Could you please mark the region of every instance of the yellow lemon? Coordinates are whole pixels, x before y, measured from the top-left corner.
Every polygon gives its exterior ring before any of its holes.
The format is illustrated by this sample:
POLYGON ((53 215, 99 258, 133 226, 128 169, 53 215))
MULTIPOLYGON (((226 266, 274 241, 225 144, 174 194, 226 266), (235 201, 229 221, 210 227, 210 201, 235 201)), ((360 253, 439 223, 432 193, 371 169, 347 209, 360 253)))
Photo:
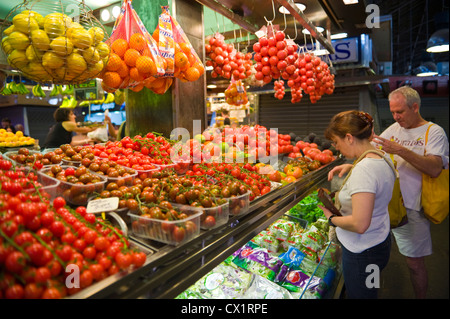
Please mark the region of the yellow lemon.
POLYGON ((15 29, 14 25, 9 26, 7 29, 6 29, 2 32, 7 36, 11 34, 14 30, 15 29))
POLYGON ((49 37, 53 38, 57 37, 62 36, 65 34, 66 30, 66 24, 62 14, 53 13, 48 15, 44 18, 44 30, 48 35, 49 37))
POLYGON ((91 35, 93 39, 93 44, 96 45, 100 43, 104 38, 104 31, 99 27, 91 27, 89 30, 89 32, 91 35))
POLYGON ((55 69, 59 68, 63 66, 65 62, 64 58, 57 54, 52 51, 49 51, 45 52, 42 58, 42 65, 46 68, 55 69))
POLYGON ((13 17, 13 21, 14 29, 17 31, 24 32, 22 33, 29 34, 31 31, 39 29, 39 26, 37 22, 34 18, 29 15, 28 15, 21 13, 19 14, 18 14, 13 17))
POLYGON ((44 19, 42 15, 34 11, 30 10, 25 10, 20 13, 29 16, 35 19, 37 22, 40 28, 43 28, 44 24, 44 19))
POLYGON ((2 48, 4 52, 8 55, 15 49, 13 48, 8 40, 8 37, 4 37, 2 40, 2 48))
POLYGON ((71 41, 67 38, 62 36, 58 37, 51 41, 50 46, 53 51, 58 54, 62 56, 65 56, 70 54, 73 50, 73 45, 71 41))
POLYGON ((100 59, 100 56, 98 52, 93 46, 90 47, 84 50, 83 51, 82 53, 83 57, 88 64, 93 64, 97 63, 100 59))
POLYGON ((45 51, 49 49, 50 47, 50 40, 46 32, 42 30, 35 30, 31 32, 31 41, 34 47, 39 50, 45 51))
POLYGON ((25 51, 27 59, 31 62, 32 61, 40 61, 44 53, 44 52, 41 51, 36 49, 33 45, 29 45, 25 51))
POLYGON ((85 49, 93 45, 93 40, 91 35, 87 30, 83 29, 75 28, 71 33, 71 38, 70 38, 74 46, 83 49, 85 49))
POLYGON ((46 80, 51 79, 50 73, 46 71, 46 70, 41 63, 32 61, 34 62, 30 62, 24 70, 28 75, 30 77, 34 77, 35 79, 46 80))
POLYGON ((69 27, 66 32, 66 36, 70 39, 71 39, 72 33, 74 30, 79 29, 84 29, 83 26, 76 22, 73 22, 69 27))
POLYGON ((104 69, 104 64, 102 60, 99 60, 98 62, 94 64, 89 66, 87 72, 89 76, 90 77, 92 78, 97 76, 101 71, 102 73, 103 67, 104 69))
POLYGON ((28 59, 27 59, 25 50, 16 50, 16 49, 12 51, 10 55, 8 55, 7 60, 10 65, 16 68, 20 69, 24 67, 28 64, 28 59))
POLYGON ((29 37, 25 34, 21 32, 17 31, 13 31, 8 37, 8 40, 12 47, 13 48, 19 50, 25 50, 28 46, 30 43, 29 37))
POLYGON ((69 70, 65 68, 58 68, 60 69, 55 69, 55 74, 57 78, 57 79, 67 81, 73 81, 73 80, 78 74, 69 70))
POLYGON ((96 46, 96 50, 97 50, 99 54, 102 59, 105 58, 109 57, 110 52, 110 48, 106 43, 102 42, 96 46))
POLYGON ((67 69, 72 72, 79 74, 87 69, 87 64, 83 57, 79 54, 75 53, 73 53, 68 56, 67 55, 66 65, 67 69))

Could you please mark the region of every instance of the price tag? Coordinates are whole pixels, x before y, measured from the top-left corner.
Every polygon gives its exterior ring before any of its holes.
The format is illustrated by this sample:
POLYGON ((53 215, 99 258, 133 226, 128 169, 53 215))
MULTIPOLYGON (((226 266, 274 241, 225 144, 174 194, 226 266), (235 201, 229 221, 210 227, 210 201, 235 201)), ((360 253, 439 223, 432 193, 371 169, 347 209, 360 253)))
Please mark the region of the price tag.
POLYGON ((119 198, 117 197, 109 197, 111 198, 98 199, 89 201, 87 205, 86 209, 88 213, 96 213, 103 212, 112 211, 117 209, 119 204, 119 198))

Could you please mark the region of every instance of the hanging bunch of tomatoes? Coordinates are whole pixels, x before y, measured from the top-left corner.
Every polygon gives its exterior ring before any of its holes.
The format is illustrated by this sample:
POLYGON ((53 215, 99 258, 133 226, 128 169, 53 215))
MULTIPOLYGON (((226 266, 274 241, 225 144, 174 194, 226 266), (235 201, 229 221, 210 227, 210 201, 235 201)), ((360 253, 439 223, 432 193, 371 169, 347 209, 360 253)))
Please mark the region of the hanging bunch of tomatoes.
POLYGON ((278 79, 281 77, 286 80, 295 72, 296 68, 294 64, 298 57, 297 52, 297 45, 292 40, 286 39, 283 31, 277 31, 275 34, 269 37, 265 36, 261 37, 253 46, 254 53, 254 59, 256 63, 255 68, 256 72, 255 77, 258 80, 263 80, 264 83, 270 83, 274 79, 278 79))
POLYGON ((226 79, 244 80, 252 74, 252 53, 243 53, 236 50, 232 44, 225 43, 224 36, 217 32, 213 37, 209 37, 206 39, 205 52, 208 59, 206 62, 206 66, 212 66, 213 70, 211 74, 212 78, 222 77, 226 79))
POLYGON ((297 94, 301 90, 309 95, 311 103, 315 103, 325 94, 331 95, 334 91, 334 74, 331 74, 328 64, 319 57, 315 56, 311 53, 301 53, 295 63, 297 69, 298 75, 297 79, 291 82, 287 81, 294 93, 294 87, 297 94))

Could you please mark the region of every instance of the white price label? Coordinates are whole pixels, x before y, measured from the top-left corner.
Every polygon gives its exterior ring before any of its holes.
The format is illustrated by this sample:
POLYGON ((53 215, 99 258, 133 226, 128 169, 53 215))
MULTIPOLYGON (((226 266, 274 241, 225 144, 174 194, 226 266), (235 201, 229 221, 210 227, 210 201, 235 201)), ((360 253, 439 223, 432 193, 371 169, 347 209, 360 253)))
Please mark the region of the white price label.
POLYGON ((86 208, 88 213, 96 213, 112 211, 117 209, 119 205, 119 198, 117 197, 109 197, 111 198, 98 199, 89 201, 86 208))

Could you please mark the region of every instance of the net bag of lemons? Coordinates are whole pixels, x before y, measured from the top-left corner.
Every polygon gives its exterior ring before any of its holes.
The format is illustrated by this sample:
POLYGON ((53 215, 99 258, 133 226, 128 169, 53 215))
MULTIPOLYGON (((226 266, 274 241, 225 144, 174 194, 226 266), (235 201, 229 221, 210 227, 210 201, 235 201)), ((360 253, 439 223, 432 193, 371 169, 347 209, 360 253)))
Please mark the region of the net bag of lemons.
POLYGON ((122 3, 121 12, 115 23, 112 33, 107 42, 111 49, 109 60, 105 70, 101 75, 103 88, 108 92, 113 92, 118 89, 123 89, 128 88, 136 92, 141 91, 144 87, 145 82, 148 78, 164 74, 163 62, 158 51, 156 42, 148 32, 136 12, 133 8, 130 0, 124 0, 122 3))
POLYGON ((158 47, 162 56, 166 59, 166 76, 177 78, 184 82, 192 82, 198 80, 204 72, 204 66, 185 33, 177 21, 170 14, 168 6, 162 6, 162 13, 159 18, 159 22, 153 34, 154 39, 158 42, 158 47))
POLYGON ((20 71, 28 78, 40 83, 69 84, 77 84, 98 76, 108 61, 109 55, 109 48, 105 42, 107 35, 102 25, 93 15, 91 10, 82 1, 72 0, 35 0, 33 1, 25 1, 11 10, 6 17, 2 26, 2 50, 6 53, 8 63, 11 67, 20 71))

